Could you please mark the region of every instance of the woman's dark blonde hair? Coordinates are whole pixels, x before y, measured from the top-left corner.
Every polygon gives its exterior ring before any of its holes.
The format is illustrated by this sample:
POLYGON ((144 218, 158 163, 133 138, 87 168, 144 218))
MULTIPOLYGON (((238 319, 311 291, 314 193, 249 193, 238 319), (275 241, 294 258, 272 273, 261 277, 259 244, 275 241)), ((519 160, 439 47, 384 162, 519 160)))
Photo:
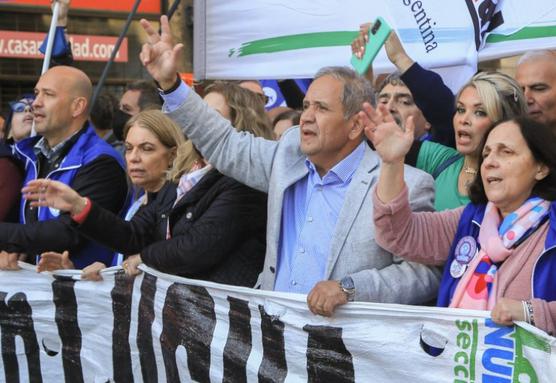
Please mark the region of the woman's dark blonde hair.
POLYGON ((217 81, 209 85, 205 90, 205 95, 212 93, 217 93, 223 96, 230 110, 230 116, 232 125, 239 131, 249 132, 258 137, 262 137, 268 139, 273 139, 273 135, 270 122, 264 109, 264 104, 261 100, 259 95, 249 90, 243 88, 235 83, 223 81, 217 81))
POLYGON ((173 165, 168 174, 168 179, 176 183, 178 183, 181 176, 186 173, 189 173, 195 164, 200 163, 203 159, 201 155, 193 145, 190 140, 185 140, 184 143, 179 146, 176 155, 173 165))
MULTIPOLYGON (((273 135, 270 125, 270 122, 264 110, 264 106, 259 98, 260 96, 234 83, 221 81, 217 81, 206 88, 205 95, 214 92, 222 95, 230 109, 231 121, 232 125, 239 131, 249 132, 258 137, 272 139, 273 135)), ((169 179, 177 183, 182 175, 189 172, 195 164, 203 160, 201 155, 194 146, 190 140, 186 140, 183 144, 179 146, 173 168, 169 173, 169 179)))

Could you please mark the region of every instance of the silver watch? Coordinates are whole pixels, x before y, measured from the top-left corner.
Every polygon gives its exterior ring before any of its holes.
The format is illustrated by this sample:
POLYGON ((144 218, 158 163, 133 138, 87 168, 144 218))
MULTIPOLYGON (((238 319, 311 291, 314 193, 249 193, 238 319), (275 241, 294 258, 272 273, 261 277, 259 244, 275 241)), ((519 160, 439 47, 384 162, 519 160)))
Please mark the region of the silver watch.
POLYGON ((346 295, 348 301, 354 301, 355 293, 355 287, 353 279, 349 276, 345 276, 339 283, 342 290, 346 295))

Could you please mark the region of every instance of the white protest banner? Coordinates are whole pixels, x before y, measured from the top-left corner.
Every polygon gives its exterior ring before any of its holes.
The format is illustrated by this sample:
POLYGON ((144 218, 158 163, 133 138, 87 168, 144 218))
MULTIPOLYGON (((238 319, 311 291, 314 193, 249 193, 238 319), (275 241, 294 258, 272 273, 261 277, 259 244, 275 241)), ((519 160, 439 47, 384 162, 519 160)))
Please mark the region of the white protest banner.
MULTIPOLYGON (((477 52, 484 44, 484 38, 495 31, 496 35, 485 48, 485 58, 502 57, 536 47, 556 47, 556 30, 548 28, 556 26, 554 15, 556 5, 553 0, 526 1, 516 0, 383 0, 372 1, 356 0, 349 1, 321 0, 312 2, 291 0, 274 1, 268 0, 253 1, 197 0, 195 4, 194 57, 195 77, 201 79, 244 79, 305 78, 312 77, 320 67, 331 65, 348 65, 351 57, 350 43, 357 34, 359 25, 381 16, 396 30, 410 56, 425 67, 438 69, 442 72, 451 69, 464 70, 464 79, 476 72, 477 52), (495 43, 526 26, 534 29, 537 22, 542 24, 544 34, 552 37, 540 44, 538 40, 540 30, 519 37, 520 49, 512 48, 515 36, 510 44, 495 43)), ((395 70, 382 49, 373 64, 376 74, 395 70)))
POLYGON ((2 355, 0 366, 0 381, 15 382, 200 382, 436 382, 556 382, 556 339, 526 324, 521 327, 500 327, 490 321, 485 312, 426 307, 364 303, 352 303, 342 307, 329 319, 311 314, 306 307, 305 296, 254 290, 185 279, 160 273, 147 267, 136 279, 127 279, 123 273, 105 274, 103 282, 76 281, 70 276, 53 276, 28 270, 0 271, 0 324, 2 355))

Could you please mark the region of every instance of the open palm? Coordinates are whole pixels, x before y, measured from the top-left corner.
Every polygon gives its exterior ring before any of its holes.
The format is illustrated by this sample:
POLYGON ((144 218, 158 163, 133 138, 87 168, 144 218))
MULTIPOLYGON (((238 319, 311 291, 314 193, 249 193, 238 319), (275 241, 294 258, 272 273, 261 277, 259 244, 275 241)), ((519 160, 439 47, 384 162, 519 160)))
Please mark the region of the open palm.
POLYGON ((77 192, 67 185, 58 181, 46 179, 37 179, 29 182, 22 190, 25 199, 29 200, 32 206, 46 206, 68 212, 74 212, 78 209, 82 198, 77 192))
POLYGON ((405 127, 400 127, 388 110, 383 105, 379 105, 375 110, 369 103, 364 103, 363 109, 360 113, 361 118, 365 126, 365 134, 373 144, 376 151, 384 162, 388 163, 398 161, 403 159, 409 150, 414 140, 413 134, 414 128, 413 118, 409 117, 405 123, 405 127))

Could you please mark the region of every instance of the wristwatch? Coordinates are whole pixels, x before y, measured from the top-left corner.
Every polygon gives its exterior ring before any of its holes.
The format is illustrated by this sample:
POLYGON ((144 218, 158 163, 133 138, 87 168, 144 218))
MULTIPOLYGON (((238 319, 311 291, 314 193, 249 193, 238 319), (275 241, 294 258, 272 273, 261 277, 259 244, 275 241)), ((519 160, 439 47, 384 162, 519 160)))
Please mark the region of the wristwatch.
POLYGON ((355 293, 355 287, 353 279, 349 276, 345 276, 339 283, 342 290, 346 295, 348 301, 354 301, 355 293))

